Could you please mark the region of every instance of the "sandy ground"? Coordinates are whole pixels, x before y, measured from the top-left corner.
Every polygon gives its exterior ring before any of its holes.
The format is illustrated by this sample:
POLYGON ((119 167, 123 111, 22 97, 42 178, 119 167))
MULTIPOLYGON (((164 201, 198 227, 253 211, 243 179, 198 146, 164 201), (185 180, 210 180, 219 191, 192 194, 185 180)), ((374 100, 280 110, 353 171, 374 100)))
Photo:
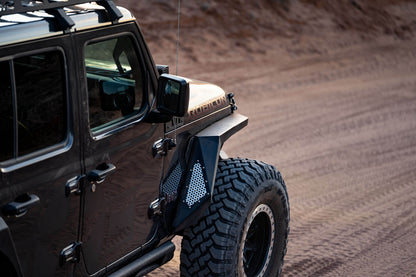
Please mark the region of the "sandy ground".
MULTIPOLYGON (((291 232, 282 276, 416 276, 416 27, 416 1, 338 1, 291 1, 268 1, 264 0, 247 10, 237 6, 230 7, 230 1, 183 1, 179 74, 216 83, 236 95, 239 112, 249 117, 249 126, 227 142, 224 148, 228 155, 259 159, 274 165, 280 170, 287 184, 291 208, 291 232)), ((118 1, 134 10, 157 63, 170 65, 174 74, 176 56, 175 1, 154 0, 140 5, 124 1, 118 1), (149 16, 156 11, 162 16, 149 16)), ((179 261, 180 237, 174 239, 178 249, 173 260, 147 276, 179 276, 179 261)), ((237 4, 250 6, 247 1, 233 1, 237 4)))

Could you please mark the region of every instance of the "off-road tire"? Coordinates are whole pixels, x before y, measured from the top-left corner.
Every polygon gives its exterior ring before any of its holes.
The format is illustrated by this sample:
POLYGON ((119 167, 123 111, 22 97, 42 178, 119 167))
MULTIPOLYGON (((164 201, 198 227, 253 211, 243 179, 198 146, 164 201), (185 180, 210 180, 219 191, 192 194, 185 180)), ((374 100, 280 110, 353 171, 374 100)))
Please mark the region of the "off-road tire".
POLYGON ((182 243, 180 272, 182 276, 280 276, 283 264, 283 259, 286 253, 289 228, 289 203, 285 184, 280 174, 273 166, 257 161, 245 159, 229 159, 219 161, 212 203, 198 223, 184 231, 182 243))

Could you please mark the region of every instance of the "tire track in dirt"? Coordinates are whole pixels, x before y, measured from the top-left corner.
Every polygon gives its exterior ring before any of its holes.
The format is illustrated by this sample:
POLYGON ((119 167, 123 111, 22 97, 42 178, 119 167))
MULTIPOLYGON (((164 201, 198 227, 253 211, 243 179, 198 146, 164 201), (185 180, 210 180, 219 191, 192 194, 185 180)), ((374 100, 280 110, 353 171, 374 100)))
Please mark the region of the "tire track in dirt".
MULTIPOLYGON (((334 40, 327 43, 335 49, 324 50, 325 54, 297 55, 281 60, 276 55, 266 62, 262 57, 248 65, 242 61, 228 66, 219 66, 214 70, 200 74, 208 81, 214 81, 235 93, 239 112, 249 116, 249 126, 226 143, 224 148, 230 156, 240 156, 263 160, 274 165, 281 170, 287 184, 291 206, 291 232, 282 276, 416 276, 416 250, 416 150, 416 39, 384 43, 361 44, 354 40, 349 44, 334 40)), ((148 276, 179 276, 178 250, 174 260, 148 276)), ((192 72, 184 72, 184 75, 192 76, 192 72)), ((178 237, 176 245, 181 244, 178 237)))
MULTIPOLYGON (((302 105, 294 111, 277 104, 279 106, 275 110, 266 108, 258 112, 254 118, 250 117, 250 126, 255 126, 255 130, 251 132, 251 136, 244 136, 238 141, 243 144, 249 143, 249 140, 263 140, 262 142, 266 148, 272 147, 277 144, 280 147, 289 148, 287 147, 295 148, 300 144, 304 144, 306 140, 313 142, 319 140, 325 135, 329 140, 325 146, 337 146, 339 142, 355 138, 361 131, 370 138, 374 136, 367 128, 371 128, 373 132, 377 132, 387 120, 408 121, 412 124, 412 112, 416 105, 407 98, 399 99, 404 104, 398 109, 392 106, 397 105, 395 96, 384 97, 383 101, 374 102, 374 93, 382 93, 381 89, 373 89, 369 91, 361 90, 356 95, 364 103, 358 107, 354 103, 351 98, 355 96, 343 91, 331 91, 326 97, 324 111, 321 107, 320 100, 315 98, 309 100, 307 106, 302 105), (332 101, 333 96, 339 95, 340 100, 332 101), (327 116, 326 112, 330 112, 332 116, 327 116), (349 97, 343 98, 346 93, 349 97), (308 118, 301 114, 307 114, 308 118)), ((287 106, 294 107, 299 104, 297 99, 295 103, 291 103, 287 106)), ((257 152, 253 148, 251 152, 257 152)), ((412 87, 406 86, 409 90, 412 87)), ((411 83, 414 89, 414 84, 411 83)))
MULTIPOLYGON (((292 210, 292 220, 298 213, 303 214, 305 210, 321 207, 325 208, 299 218, 300 224, 292 224, 292 239, 296 240, 291 245, 291 249, 302 249, 303 252, 287 260, 285 272, 289 276, 311 276, 317 274, 324 268, 328 269, 327 262, 315 261, 320 257, 328 258, 338 257, 330 262, 340 264, 345 263, 350 259, 361 255, 379 243, 379 241, 396 240, 397 230, 405 231, 405 233, 412 232, 415 226, 413 209, 410 197, 415 197, 414 188, 416 183, 412 182, 398 186, 392 186, 384 188, 377 185, 372 189, 362 187, 354 188, 355 194, 346 194, 339 199, 333 197, 329 198, 325 195, 322 200, 318 197, 314 202, 320 201, 314 204, 306 200, 303 204, 292 210), (305 258, 316 262, 300 270, 298 263, 305 264, 305 258), (385 200, 394 198, 387 205, 385 200), (392 210, 401 212, 396 215, 392 210), (391 215, 387 218, 381 215, 391 215), (355 197, 359 193, 362 197, 355 197)), ((298 204, 296 200, 292 206, 298 204)))
MULTIPOLYGON (((306 118, 299 114, 299 110, 309 114, 318 123, 311 125, 315 128, 324 125, 322 121, 327 117, 326 113, 329 112, 333 113, 333 109, 338 109, 341 107, 344 113, 350 111, 356 112, 356 108, 361 108, 371 112, 373 111, 373 107, 364 105, 353 107, 355 102, 350 100, 352 91, 340 91, 336 86, 343 87, 347 86, 352 87, 344 81, 335 85, 331 85, 323 83, 314 87, 304 88, 302 82, 295 91, 288 90, 284 91, 277 89, 271 85, 267 88, 262 87, 257 84, 249 86, 249 85, 242 86, 234 91, 246 91, 245 96, 251 94, 265 94, 274 91, 279 101, 268 101, 262 108, 251 102, 248 110, 257 111, 256 117, 250 119, 259 128, 267 127, 269 133, 275 133, 280 127, 289 136, 293 139, 291 124, 302 124, 301 128, 311 128, 303 125, 313 122, 310 118, 306 118), (328 87, 325 91, 329 94, 326 99, 323 108, 319 98, 318 100, 315 94, 323 94, 322 90, 323 84, 328 87), (305 100, 306 97, 309 103, 299 102, 305 100)), ((370 106, 373 102, 385 105, 382 101, 374 101, 374 94, 381 94, 383 90, 368 82, 363 84, 358 84, 353 92, 364 101, 365 100, 370 106), (370 91, 357 90, 358 86, 373 86, 370 91)), ((414 87, 414 77, 410 75, 408 78, 413 80, 405 84, 401 79, 401 83, 392 85, 407 88, 414 87)), ((265 135, 261 132, 255 132, 259 138, 265 135)), ((352 116, 353 113, 344 114, 339 112, 339 115, 352 116)), ((390 92, 396 88, 385 88, 390 92)), ((326 123, 330 123, 331 118, 328 118, 326 123)), ((290 142, 285 137, 282 141, 290 142)), ((247 111, 247 106, 242 108, 247 111)), ((338 117, 337 112, 333 116, 338 117)), ((266 98, 270 100, 270 95, 266 98)), ((334 121, 340 120, 335 118, 334 121)))
MULTIPOLYGON (((416 228, 415 218, 416 156, 416 69, 409 63, 414 63, 414 50, 403 55, 393 49, 383 52, 384 60, 368 65, 364 64, 375 60, 367 57, 357 57, 364 65, 327 75, 333 65, 318 66, 322 73, 315 82, 293 80, 287 85, 279 85, 276 95, 277 101, 270 97, 258 105, 241 103, 242 110, 250 109, 250 126, 256 126, 231 145, 226 145, 230 151, 248 155, 239 147, 250 144, 249 153, 279 166, 286 179, 291 199, 291 232, 288 252, 283 276, 377 276, 381 275, 400 276, 414 274, 414 268, 416 252, 407 242, 416 242, 413 233, 416 228), (348 84, 345 79, 352 80, 353 84, 348 84)), ((253 94, 255 88, 259 89, 258 83, 244 86, 250 90, 247 94, 253 94)), ((304 80, 315 80, 307 75, 304 80)), ((270 88, 264 94, 270 94, 270 88)))

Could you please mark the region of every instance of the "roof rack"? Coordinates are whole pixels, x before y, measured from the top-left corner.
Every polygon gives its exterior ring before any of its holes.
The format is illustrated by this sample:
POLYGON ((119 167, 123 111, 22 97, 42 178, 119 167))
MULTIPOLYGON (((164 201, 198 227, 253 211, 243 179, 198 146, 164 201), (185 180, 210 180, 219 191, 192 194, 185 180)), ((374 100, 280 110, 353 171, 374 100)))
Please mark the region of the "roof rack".
POLYGON ((76 24, 73 21, 63 10, 64 7, 93 2, 95 2, 99 5, 103 6, 106 10, 111 21, 116 21, 123 16, 120 11, 116 6, 112 0, 89 1, 83 0, 0 0, 0 17, 4 15, 15 14, 44 10, 48 13, 52 15, 57 19, 59 24, 63 30, 69 29, 76 24))

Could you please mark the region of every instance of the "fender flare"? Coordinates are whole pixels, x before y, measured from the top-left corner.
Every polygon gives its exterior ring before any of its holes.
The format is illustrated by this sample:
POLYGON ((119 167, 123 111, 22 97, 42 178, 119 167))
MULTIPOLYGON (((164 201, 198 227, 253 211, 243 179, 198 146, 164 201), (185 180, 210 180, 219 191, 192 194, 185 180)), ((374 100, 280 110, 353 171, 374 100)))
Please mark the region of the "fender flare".
POLYGON ((182 230, 195 223, 211 202, 213 195, 217 168, 221 149, 225 141, 248 124, 248 118, 240 114, 234 113, 212 124, 195 135, 192 142, 192 147, 185 178, 182 186, 174 220, 172 226, 175 233, 182 230))
POLYGON ((5 256, 14 268, 18 277, 19 275, 19 277, 23 276, 18 258, 16 252, 15 246, 13 242, 9 227, 3 219, 4 218, 0 217, 0 253, 5 256))

